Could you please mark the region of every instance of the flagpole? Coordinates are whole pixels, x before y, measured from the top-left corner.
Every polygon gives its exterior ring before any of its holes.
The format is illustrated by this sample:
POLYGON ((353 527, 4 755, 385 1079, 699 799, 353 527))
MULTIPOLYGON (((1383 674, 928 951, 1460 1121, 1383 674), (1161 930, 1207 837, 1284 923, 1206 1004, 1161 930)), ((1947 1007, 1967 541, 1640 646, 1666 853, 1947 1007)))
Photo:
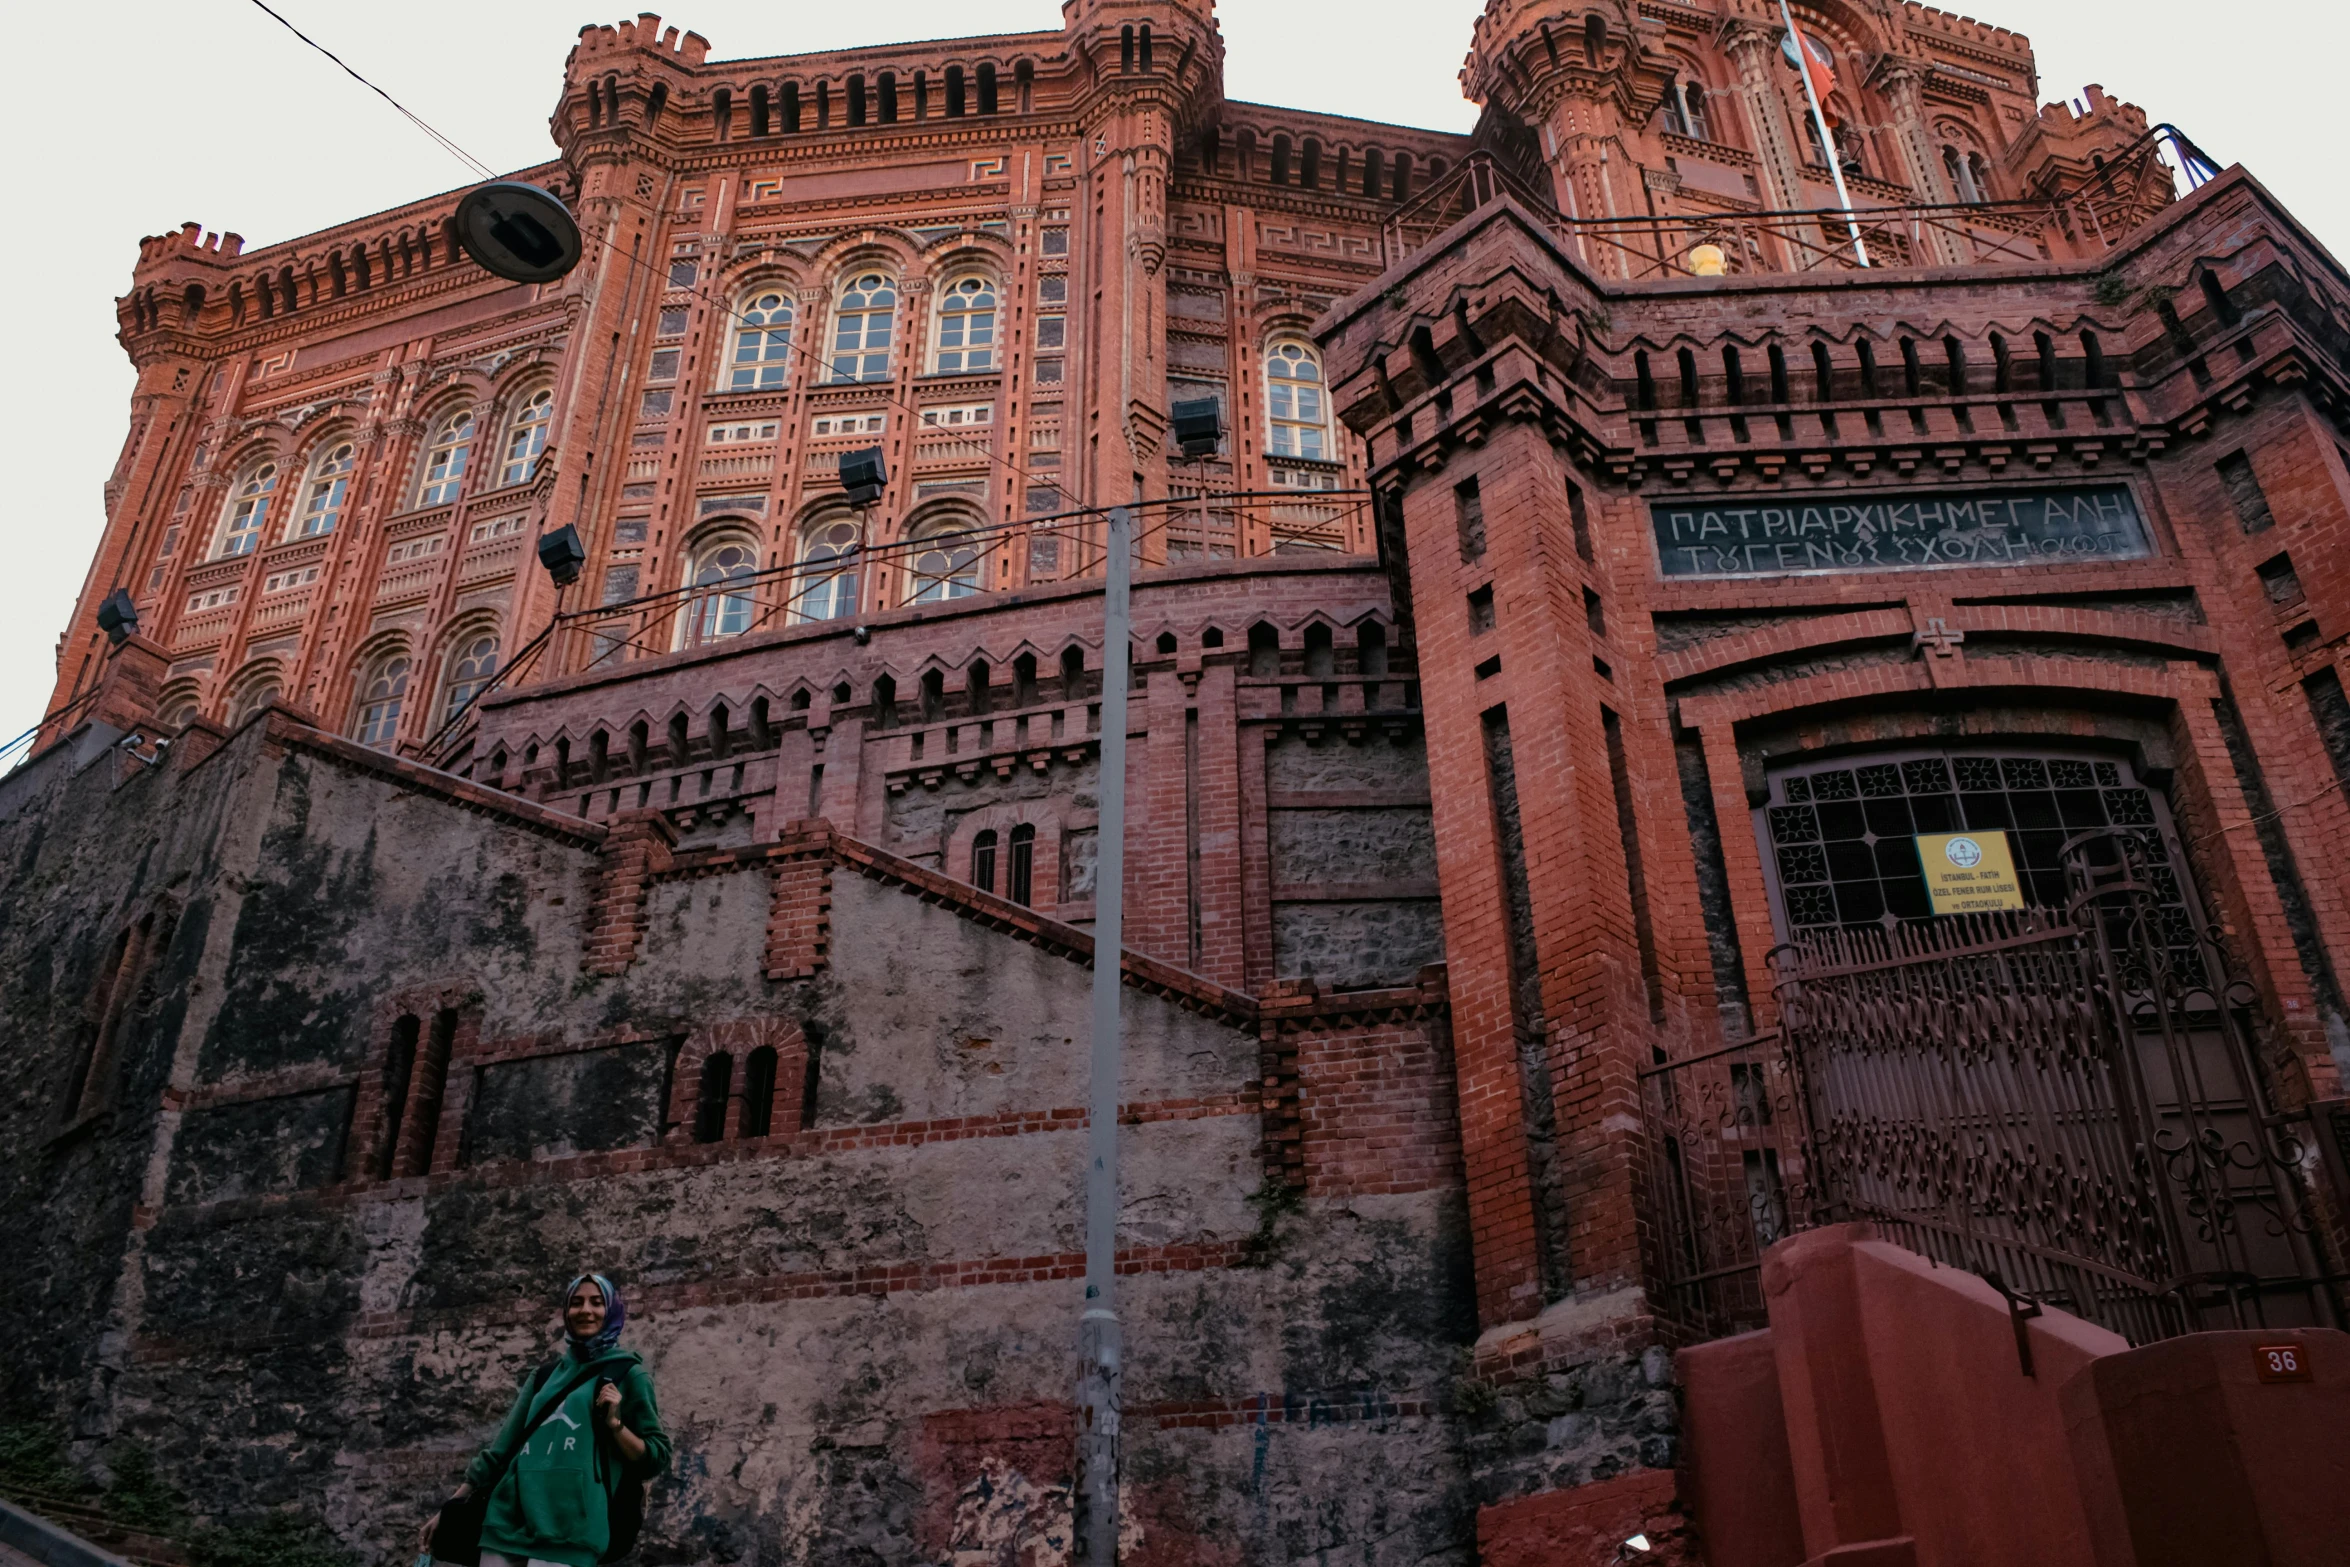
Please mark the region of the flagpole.
POLYGON ((1795 53, 1798 72, 1805 86, 1806 94, 1837 195, 1848 222, 1848 228, 1858 264, 1865 269, 1871 266, 1837 152, 1811 72, 1807 40, 1797 31, 1788 0, 1778 0, 1788 39, 1795 53))

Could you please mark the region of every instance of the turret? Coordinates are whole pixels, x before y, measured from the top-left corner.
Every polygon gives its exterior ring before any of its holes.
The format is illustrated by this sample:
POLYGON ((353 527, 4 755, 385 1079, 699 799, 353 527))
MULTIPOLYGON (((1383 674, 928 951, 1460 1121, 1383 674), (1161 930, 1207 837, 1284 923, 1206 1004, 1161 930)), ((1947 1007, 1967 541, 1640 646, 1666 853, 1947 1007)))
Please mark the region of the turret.
POLYGON ((550 120, 550 133, 567 154, 576 155, 584 144, 662 129, 684 111, 683 99, 699 97, 693 75, 707 60, 711 44, 703 35, 663 26, 657 13, 641 13, 634 22, 584 26, 566 63, 563 95, 550 120))

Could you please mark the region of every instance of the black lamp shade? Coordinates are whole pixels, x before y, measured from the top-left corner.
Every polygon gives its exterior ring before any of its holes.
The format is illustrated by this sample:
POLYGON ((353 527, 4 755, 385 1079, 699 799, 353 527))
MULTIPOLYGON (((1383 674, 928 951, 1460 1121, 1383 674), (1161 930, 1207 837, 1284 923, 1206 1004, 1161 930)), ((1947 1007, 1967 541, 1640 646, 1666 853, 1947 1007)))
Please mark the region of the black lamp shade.
POLYGON ((888 474, 882 448, 872 447, 842 453, 839 462, 840 481, 850 504, 860 506, 868 505, 880 498, 887 486, 888 474))
POLYGON ((126 589, 117 586, 103 600, 96 613, 97 624, 113 644, 119 645, 137 630, 139 619, 135 604, 126 589))
POLYGON ((1175 402, 1171 409, 1173 437, 1183 456, 1193 458, 1209 455, 1217 451, 1222 435, 1220 402, 1213 398, 1175 402))
POLYGON ((459 203, 453 224, 459 244, 475 261, 496 276, 520 283, 545 283, 564 277, 579 261, 583 247, 579 230, 564 205, 549 192, 521 182, 497 181, 472 189, 459 203))
POLYGON ((567 585, 577 579, 585 562, 586 552, 575 527, 567 525, 559 529, 541 536, 537 544, 538 558, 557 586, 567 585))

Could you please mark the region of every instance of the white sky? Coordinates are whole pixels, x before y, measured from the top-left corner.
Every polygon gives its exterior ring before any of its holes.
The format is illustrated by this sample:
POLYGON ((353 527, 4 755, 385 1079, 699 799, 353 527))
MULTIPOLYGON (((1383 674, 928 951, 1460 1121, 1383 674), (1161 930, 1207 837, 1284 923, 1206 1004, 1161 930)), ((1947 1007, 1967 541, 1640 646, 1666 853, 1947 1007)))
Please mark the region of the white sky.
MULTIPOLYGON (((192 219, 267 244, 468 182, 461 165, 244 0, 121 0, 80 14, 89 26, 70 62, 19 15, 21 69, 0 99, 0 120, 19 155, 16 235, 0 259, 11 309, 0 328, 6 468, 19 476, 9 568, 18 594, 0 615, 0 741, 33 724, 54 680, 54 649, 103 524, 101 490, 125 431, 132 372, 114 337, 113 298, 127 286, 138 238, 192 219)), ((2340 177, 2339 105, 2325 86, 2350 54, 2350 11, 2318 0, 1996 0, 1978 13, 2035 40, 2045 99, 2076 95, 2091 80, 2179 125, 2222 164, 2242 161, 2337 250, 2350 245, 2350 187, 2340 177)), ((487 163, 502 170, 543 160, 562 59, 582 22, 618 19, 568 0, 406 0, 397 6, 273 0, 278 9, 487 163)), ((1456 79, 1480 0, 1223 0, 1229 97, 1463 131, 1475 120, 1456 79)), ((1055 0, 909 0, 875 8, 752 0, 691 0, 666 20, 709 36, 720 59, 808 51, 908 38, 1051 29, 1060 23, 1055 0)))

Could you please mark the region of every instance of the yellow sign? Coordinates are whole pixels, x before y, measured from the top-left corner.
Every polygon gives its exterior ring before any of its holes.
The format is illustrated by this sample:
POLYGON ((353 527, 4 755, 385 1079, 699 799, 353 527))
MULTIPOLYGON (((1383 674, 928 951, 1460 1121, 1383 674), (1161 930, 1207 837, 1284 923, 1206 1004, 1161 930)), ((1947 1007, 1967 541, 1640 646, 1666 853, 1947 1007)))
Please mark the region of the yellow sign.
POLYGON ((2007 836, 2004 832, 1917 835, 1916 846, 1936 916, 2025 907, 2007 836))

